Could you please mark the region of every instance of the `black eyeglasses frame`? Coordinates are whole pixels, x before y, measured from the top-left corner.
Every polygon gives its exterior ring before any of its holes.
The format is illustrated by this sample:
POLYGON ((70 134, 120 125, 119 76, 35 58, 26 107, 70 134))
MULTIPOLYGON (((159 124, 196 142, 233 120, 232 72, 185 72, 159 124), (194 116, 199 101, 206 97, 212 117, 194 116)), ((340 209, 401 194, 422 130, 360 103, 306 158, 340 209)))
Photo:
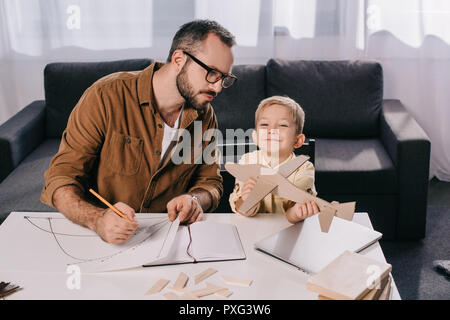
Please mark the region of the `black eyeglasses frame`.
POLYGON ((228 88, 232 86, 237 80, 236 76, 230 73, 223 73, 220 71, 216 69, 212 68, 208 66, 204 63, 191 54, 185 51, 182 52, 184 53, 188 56, 195 62, 206 70, 207 72, 205 79, 207 82, 213 84, 221 80, 222 80, 222 87, 224 88, 228 88), (217 80, 213 81, 208 80, 208 76, 211 72, 215 72, 221 74, 221 75, 217 80), (233 79, 231 84, 226 86, 224 79, 229 78, 233 79))

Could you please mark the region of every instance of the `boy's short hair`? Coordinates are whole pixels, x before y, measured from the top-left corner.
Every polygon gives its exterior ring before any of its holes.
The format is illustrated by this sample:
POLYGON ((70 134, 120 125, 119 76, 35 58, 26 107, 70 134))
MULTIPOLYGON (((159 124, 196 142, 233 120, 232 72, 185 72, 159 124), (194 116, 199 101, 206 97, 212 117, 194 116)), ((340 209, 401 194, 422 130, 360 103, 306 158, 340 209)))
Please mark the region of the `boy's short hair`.
POLYGON ((262 110, 271 105, 278 104, 286 107, 290 109, 292 113, 293 118, 296 124, 296 134, 302 134, 303 130, 305 118, 305 114, 303 110, 299 104, 291 98, 284 96, 272 96, 261 101, 255 113, 255 128, 260 115, 262 110))
POLYGON ((209 33, 213 33, 219 37, 223 43, 230 47, 230 48, 236 44, 235 37, 225 28, 215 21, 206 19, 204 20, 196 20, 183 24, 174 36, 167 60, 167 62, 170 62, 174 51, 178 49, 185 50, 194 55, 199 45, 206 37, 209 33))

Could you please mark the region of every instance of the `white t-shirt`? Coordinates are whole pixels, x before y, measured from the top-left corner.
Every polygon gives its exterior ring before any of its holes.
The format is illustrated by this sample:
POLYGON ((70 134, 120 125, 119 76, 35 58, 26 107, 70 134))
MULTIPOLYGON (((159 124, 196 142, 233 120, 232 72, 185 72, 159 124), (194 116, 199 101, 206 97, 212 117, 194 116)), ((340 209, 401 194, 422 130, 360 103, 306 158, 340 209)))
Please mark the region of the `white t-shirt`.
POLYGON ((164 130, 162 143, 161 154, 161 161, 166 158, 166 153, 170 151, 169 146, 171 145, 172 141, 176 141, 177 139, 177 135, 179 126, 179 122, 184 109, 184 105, 180 111, 179 115, 173 127, 171 127, 164 122, 164 130))

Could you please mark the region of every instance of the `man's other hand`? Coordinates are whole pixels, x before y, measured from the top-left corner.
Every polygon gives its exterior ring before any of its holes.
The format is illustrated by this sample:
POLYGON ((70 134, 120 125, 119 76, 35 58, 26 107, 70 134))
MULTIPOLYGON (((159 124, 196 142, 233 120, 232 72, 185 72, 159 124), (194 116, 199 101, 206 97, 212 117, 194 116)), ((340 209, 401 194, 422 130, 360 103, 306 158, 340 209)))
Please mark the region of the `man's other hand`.
POLYGON ((199 203, 189 194, 185 194, 174 198, 167 204, 168 218, 169 216, 170 221, 174 221, 178 216, 181 223, 185 222, 190 223, 203 220, 203 210, 199 203))

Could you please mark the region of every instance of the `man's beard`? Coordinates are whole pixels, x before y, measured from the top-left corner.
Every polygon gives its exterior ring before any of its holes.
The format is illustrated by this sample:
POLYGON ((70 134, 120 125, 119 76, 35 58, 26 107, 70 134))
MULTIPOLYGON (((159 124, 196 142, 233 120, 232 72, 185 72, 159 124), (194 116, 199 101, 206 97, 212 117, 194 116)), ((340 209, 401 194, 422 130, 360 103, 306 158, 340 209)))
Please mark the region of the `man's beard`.
MULTIPOLYGON (((204 112, 210 101, 205 101, 204 103, 200 103, 195 100, 196 95, 191 85, 188 80, 187 75, 186 68, 187 64, 185 64, 176 79, 177 88, 180 94, 186 101, 190 105, 196 110, 200 113, 204 112)), ((201 93, 206 93, 215 97, 217 93, 210 91, 198 92, 201 93)))

